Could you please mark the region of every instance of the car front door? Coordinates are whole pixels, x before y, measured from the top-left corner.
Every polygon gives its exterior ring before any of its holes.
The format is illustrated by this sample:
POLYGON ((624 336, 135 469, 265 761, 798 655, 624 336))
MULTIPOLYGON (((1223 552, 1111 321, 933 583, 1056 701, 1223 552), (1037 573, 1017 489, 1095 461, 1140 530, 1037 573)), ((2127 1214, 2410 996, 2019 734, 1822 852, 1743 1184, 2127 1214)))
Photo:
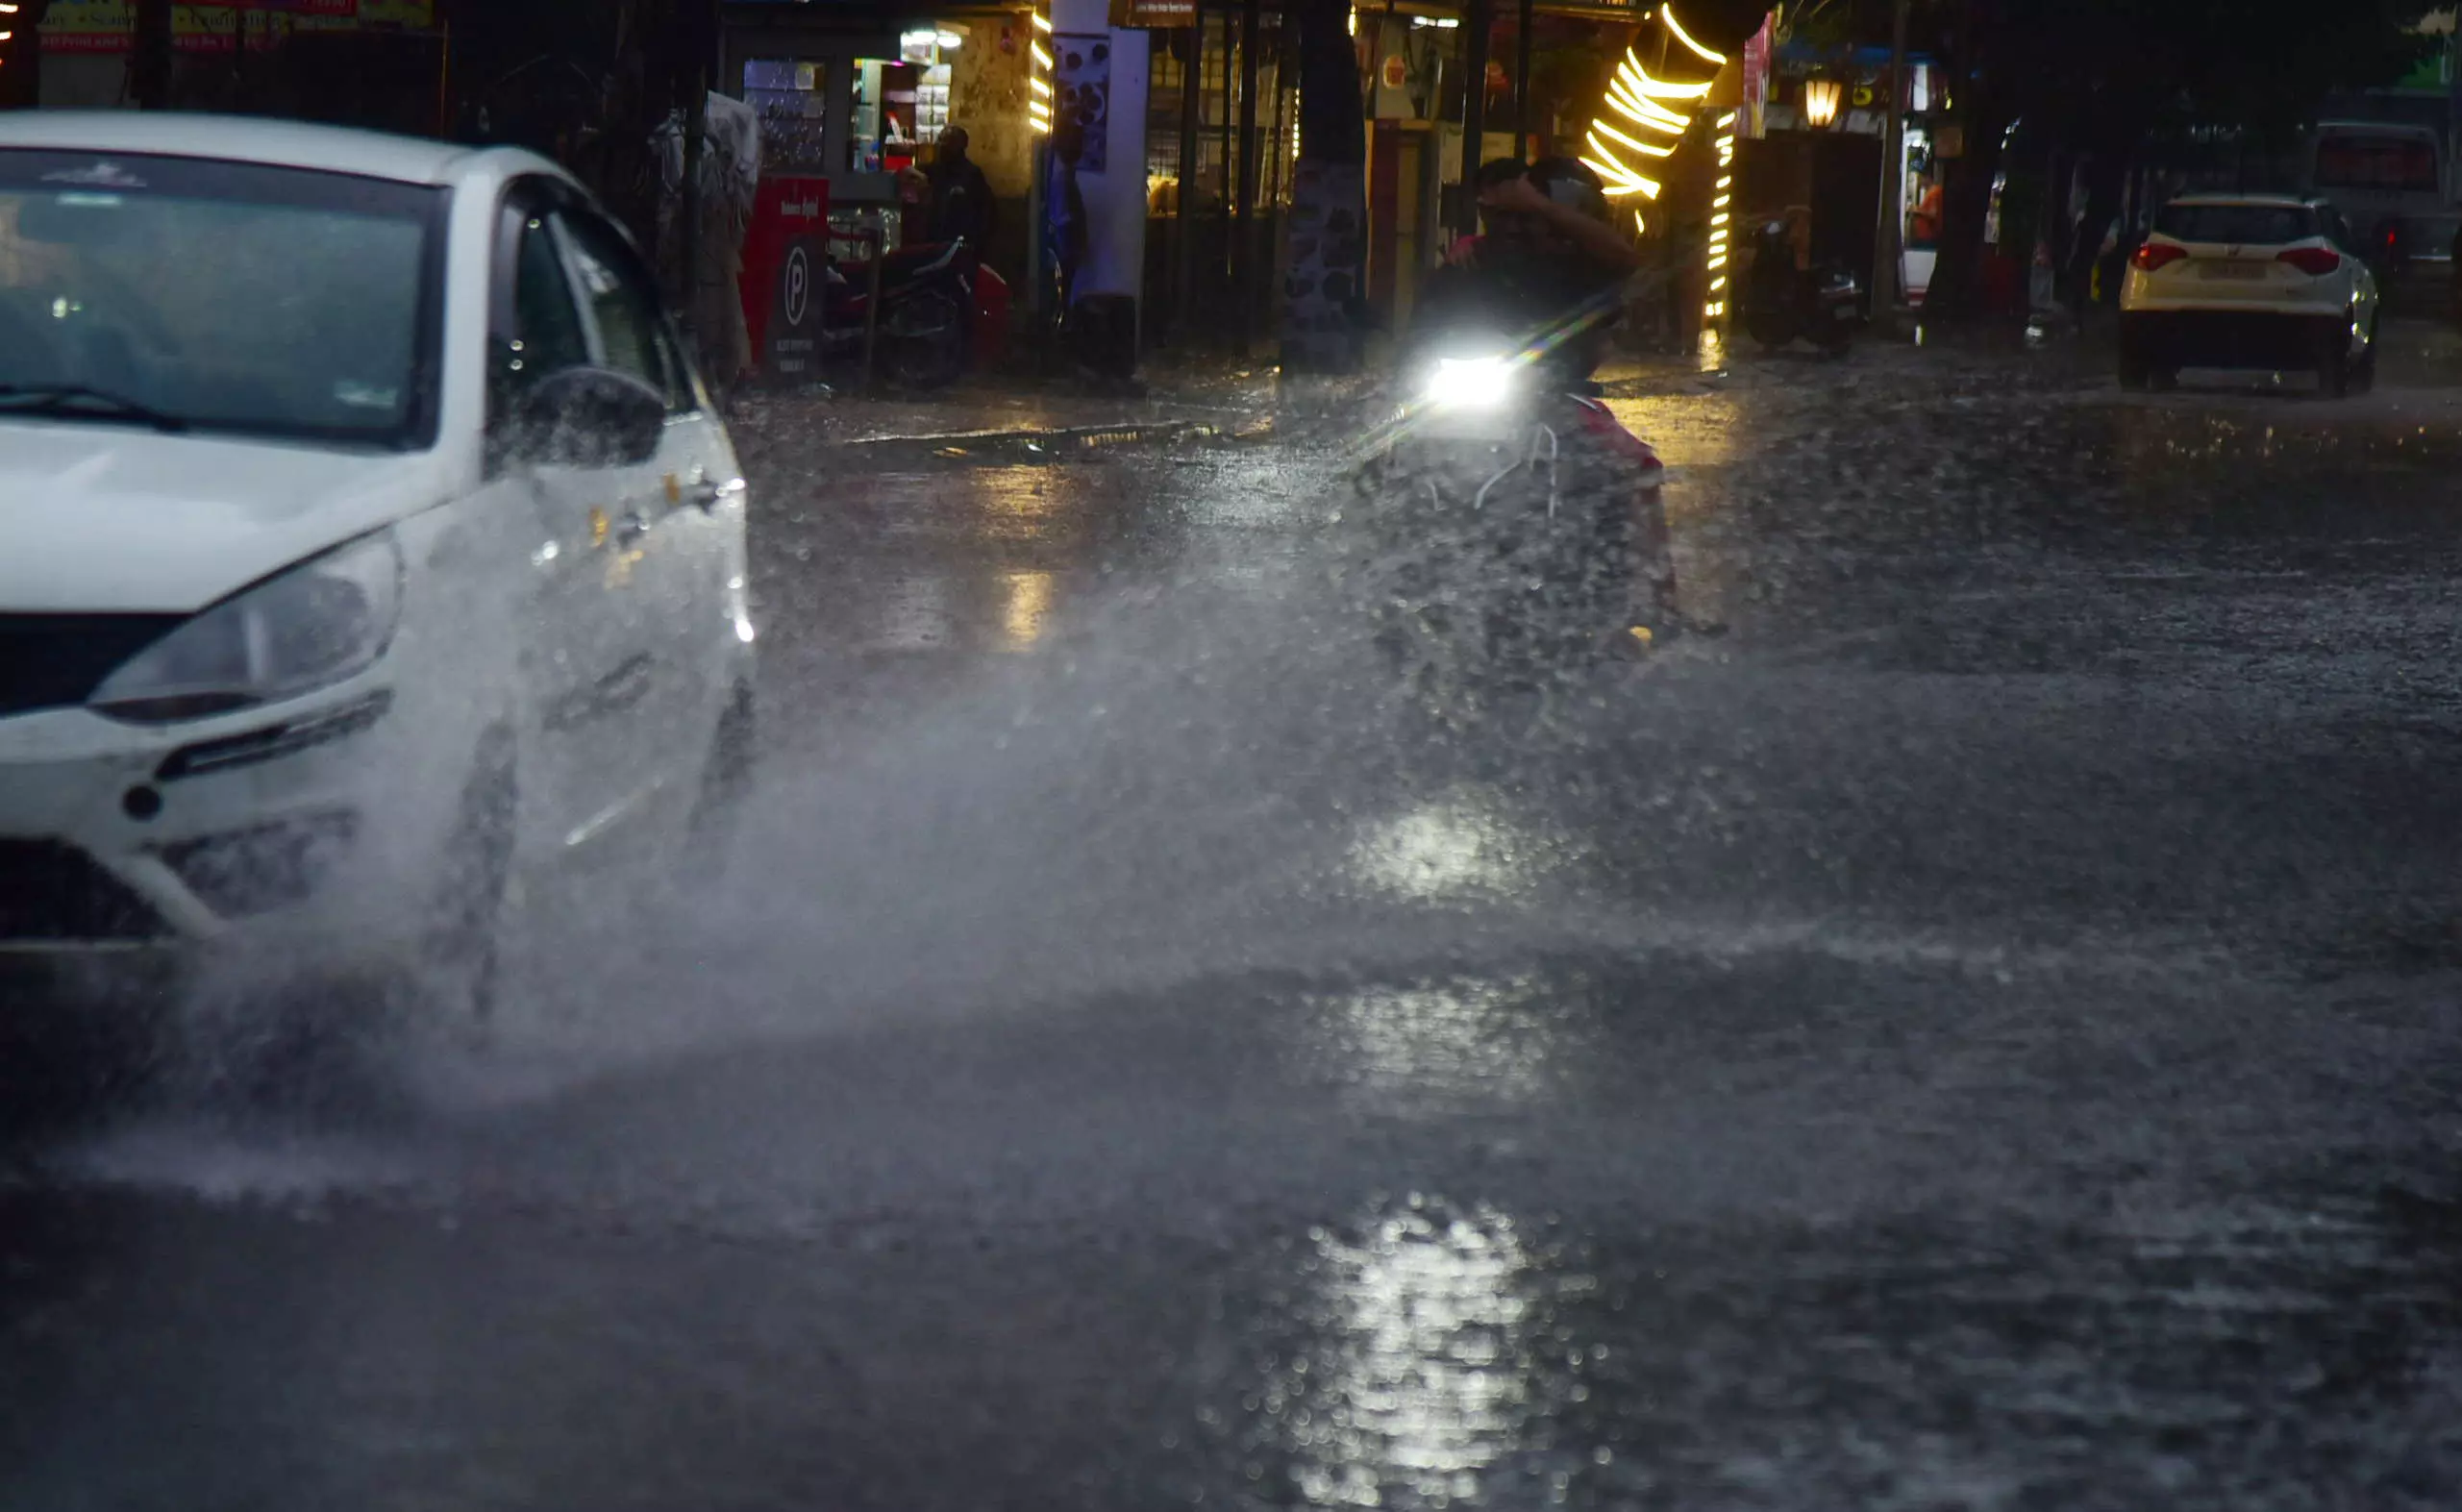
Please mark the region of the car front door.
POLYGON ((632 470, 622 488, 628 512, 619 525, 623 580, 647 659, 644 702, 652 745, 641 754, 640 768, 684 802, 691 796, 687 780, 699 771, 742 657, 743 489, 724 432, 684 358, 646 269, 622 232, 592 209, 573 205, 556 220, 578 290, 595 363, 639 379, 667 395, 668 418, 657 455, 632 470))
POLYGON ((518 659, 530 726, 520 781, 525 816, 547 827, 554 848, 575 851, 614 830, 638 805, 648 779, 639 755, 650 743, 655 648, 634 582, 632 526, 645 506, 639 467, 580 464, 540 457, 521 419, 521 405, 534 385, 558 373, 598 362, 598 349, 557 219, 571 190, 543 180, 516 187, 500 211, 489 360, 490 464, 504 507, 518 511, 528 529, 529 600, 518 659))

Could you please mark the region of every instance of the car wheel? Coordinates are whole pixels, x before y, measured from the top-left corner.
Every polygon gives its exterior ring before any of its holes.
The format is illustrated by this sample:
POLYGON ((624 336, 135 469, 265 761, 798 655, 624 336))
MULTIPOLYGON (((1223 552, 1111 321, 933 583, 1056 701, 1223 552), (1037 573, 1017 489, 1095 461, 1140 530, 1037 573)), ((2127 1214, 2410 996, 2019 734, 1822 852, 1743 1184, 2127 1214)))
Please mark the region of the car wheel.
POLYGON ((2317 365, 2319 391, 2323 398, 2339 400, 2347 397, 2350 391, 2352 364, 2350 360, 2345 324, 2324 338, 2317 365))
POLYGON ((415 975, 414 1000, 449 1026, 483 1027, 492 1018, 500 983, 502 913, 511 872, 518 792, 510 735, 492 735, 483 743, 447 845, 415 975))
POLYGON ((2145 352, 2143 339, 2124 322, 2120 337, 2117 376, 2120 386, 2126 390, 2142 391, 2149 386, 2151 374, 2151 366, 2145 352))
POLYGON ((2351 393, 2364 394, 2373 390, 2377 373, 2378 346, 2378 318, 2372 315, 2365 351, 2350 370, 2349 387, 2351 393))
POLYGON ((712 731, 711 742, 691 816, 687 851, 689 863, 695 871, 713 872, 720 867, 750 787, 758 751, 758 706, 750 683, 738 683, 712 731))

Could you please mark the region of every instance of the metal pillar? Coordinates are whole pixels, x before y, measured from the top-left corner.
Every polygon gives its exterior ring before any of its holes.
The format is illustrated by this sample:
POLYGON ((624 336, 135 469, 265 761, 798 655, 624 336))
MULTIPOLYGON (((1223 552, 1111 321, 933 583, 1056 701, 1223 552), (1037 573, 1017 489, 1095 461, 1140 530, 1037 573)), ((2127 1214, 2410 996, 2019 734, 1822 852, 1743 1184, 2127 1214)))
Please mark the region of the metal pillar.
POLYGON ((1478 230, 1476 181, 1483 148, 1485 129, 1484 101, 1489 35, 1493 22, 1493 0, 1468 0, 1463 25, 1465 61, 1462 163, 1455 231, 1461 235, 1475 235, 1478 230))
POLYGON ((1194 234, 1195 218, 1191 212, 1200 173, 1198 127, 1202 116, 1202 75, 1205 54, 1205 32, 1202 10, 1193 13, 1181 76, 1178 187, 1172 230, 1173 308, 1170 331, 1175 341, 1186 340, 1193 306, 1194 234))
POLYGON ((1221 243, 1214 258, 1214 273, 1228 284, 1232 275, 1233 236, 1233 218, 1235 211, 1235 155, 1233 137, 1236 112, 1235 93, 1236 15, 1227 5, 1224 11, 1221 41, 1223 96, 1223 112, 1217 133, 1220 168, 1218 190, 1221 243))
POLYGON ((1883 136, 1871 295, 1871 321, 1876 334, 1887 335, 1894 330, 1894 314, 1898 294, 1901 232, 1899 206, 1902 193, 1905 60, 1910 0, 1895 0, 1887 121, 1883 136))
POLYGON ((1247 356, 1254 332, 1256 310, 1254 210, 1256 198, 1258 162, 1257 155, 1256 56, 1261 0, 1245 0, 1240 14, 1237 198, 1232 257, 1232 285, 1237 306, 1236 340, 1241 357, 1247 356))
POLYGON ((174 65, 173 11, 171 0, 136 0, 133 15, 129 84, 131 99, 139 109, 159 110, 170 107, 174 65))
POLYGON ((1516 154, 1521 155, 1529 151, 1528 143, 1534 124, 1529 104, 1529 77, 1532 50, 1532 30, 1534 22, 1534 0, 1519 0, 1514 82, 1516 138, 1516 154))

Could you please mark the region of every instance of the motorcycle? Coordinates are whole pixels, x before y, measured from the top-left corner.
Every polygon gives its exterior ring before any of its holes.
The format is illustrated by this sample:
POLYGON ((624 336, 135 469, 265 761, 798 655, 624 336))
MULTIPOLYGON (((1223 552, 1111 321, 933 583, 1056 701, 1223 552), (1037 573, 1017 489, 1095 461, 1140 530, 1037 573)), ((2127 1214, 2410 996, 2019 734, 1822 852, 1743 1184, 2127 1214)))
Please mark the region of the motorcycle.
POLYGON ((1785 221, 1774 220, 1764 223, 1755 235, 1753 263, 1744 282, 1741 312, 1745 329, 1766 348, 1776 351, 1802 336, 1834 357, 1848 350, 1857 315, 1861 288, 1852 273, 1825 263, 1805 270, 1796 267, 1794 249, 1785 221))
POLYGON ((869 327, 876 370, 893 385, 925 390, 946 385, 965 370, 974 346, 975 290, 980 272, 977 255, 962 237, 947 242, 905 246, 879 259, 877 326, 873 326, 874 270, 871 261, 831 262, 825 267, 821 348, 826 362, 861 368, 869 327))
POLYGON ((1675 591, 1660 491, 1664 471, 1653 448, 1620 425, 1589 385, 1538 351, 1517 349, 1488 333, 1454 333, 1428 345, 1405 370, 1405 403, 1369 444, 1369 457, 1355 476, 1374 536, 1366 578, 1380 645, 1414 682, 1520 684, 1648 651, 1675 629, 1675 591))

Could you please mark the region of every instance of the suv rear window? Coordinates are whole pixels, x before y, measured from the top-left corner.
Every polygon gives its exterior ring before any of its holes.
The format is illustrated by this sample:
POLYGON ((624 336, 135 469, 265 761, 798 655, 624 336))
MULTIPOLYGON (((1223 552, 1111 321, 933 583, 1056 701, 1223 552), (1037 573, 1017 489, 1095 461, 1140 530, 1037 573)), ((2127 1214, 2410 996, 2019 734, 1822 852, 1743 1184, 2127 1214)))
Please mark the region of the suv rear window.
POLYGON ((2194 243, 2260 244, 2285 243, 2318 235, 2315 214, 2305 208, 2251 205, 2174 204, 2157 212, 2153 230, 2177 240, 2194 243))

